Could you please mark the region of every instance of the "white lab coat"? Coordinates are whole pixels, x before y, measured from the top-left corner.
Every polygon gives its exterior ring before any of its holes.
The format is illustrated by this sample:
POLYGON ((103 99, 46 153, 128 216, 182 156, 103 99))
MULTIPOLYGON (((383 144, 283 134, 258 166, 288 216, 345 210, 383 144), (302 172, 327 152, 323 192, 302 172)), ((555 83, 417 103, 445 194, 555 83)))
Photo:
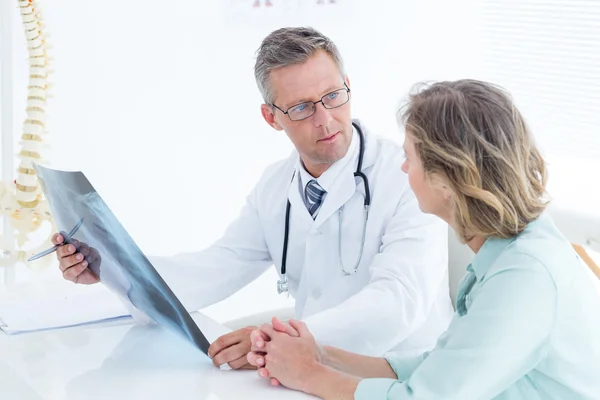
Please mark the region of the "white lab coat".
POLYGON ((305 205, 298 184, 298 174, 291 180, 298 165, 298 154, 294 152, 290 157, 269 167, 250 194, 240 214, 216 243, 201 252, 180 254, 174 257, 150 257, 150 260, 188 310, 196 310, 225 299, 255 279, 273 264, 279 272, 281 265, 286 203, 289 198, 291 206, 287 269, 290 291, 296 302, 295 317, 304 320, 319 343, 367 355, 379 356, 390 350, 413 355, 433 348, 438 336, 447 328, 453 313, 449 292, 447 264, 447 225, 436 217, 422 213, 402 171, 403 153, 400 147, 391 141, 370 136, 365 130, 365 149, 363 169, 369 180, 372 199, 362 260, 355 275, 346 276, 342 273, 338 252, 339 218, 338 210, 344 205, 342 252, 347 270, 351 270, 357 259, 362 235, 364 190, 362 183, 352 176, 357 164, 358 148, 329 191, 314 222, 305 205))

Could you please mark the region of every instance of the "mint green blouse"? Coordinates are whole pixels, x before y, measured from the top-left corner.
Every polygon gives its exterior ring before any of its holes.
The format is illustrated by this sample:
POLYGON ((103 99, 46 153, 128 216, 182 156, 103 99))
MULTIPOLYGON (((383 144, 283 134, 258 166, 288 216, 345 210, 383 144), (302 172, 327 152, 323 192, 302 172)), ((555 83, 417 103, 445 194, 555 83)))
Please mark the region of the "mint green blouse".
POLYGON ((517 236, 510 239, 488 238, 467 269, 467 274, 462 280, 458 290, 456 314, 449 328, 439 339, 435 349, 416 358, 403 358, 392 355, 385 357, 399 379, 366 379, 360 383, 355 393, 356 400, 444 399, 477 400, 481 399, 526 400, 600 399, 600 296, 589 273, 568 242, 560 233, 548 215, 542 215, 517 236))

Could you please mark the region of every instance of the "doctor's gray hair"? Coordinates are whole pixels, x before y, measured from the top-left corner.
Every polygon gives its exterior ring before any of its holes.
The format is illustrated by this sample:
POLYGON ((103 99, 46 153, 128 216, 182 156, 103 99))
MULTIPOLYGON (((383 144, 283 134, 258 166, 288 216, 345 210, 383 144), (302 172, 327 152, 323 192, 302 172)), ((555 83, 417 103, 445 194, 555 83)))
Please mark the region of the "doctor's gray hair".
POLYGON ((319 51, 325 51, 335 62, 343 79, 346 76, 341 55, 333 41, 315 29, 308 27, 288 27, 275 30, 266 37, 257 51, 257 57, 255 65, 255 78, 260 92, 266 104, 271 105, 275 102, 275 94, 270 84, 270 71, 291 65, 302 64, 319 51))
POLYGON ((420 87, 411 96, 402 118, 406 126, 406 134, 410 135, 426 175, 440 179, 452 192, 452 212, 459 238, 466 243, 475 236, 510 238, 519 233, 545 210, 547 203, 546 185, 547 179, 546 165, 522 116, 505 90, 489 83, 473 80, 460 80, 452 82, 440 82, 424 88, 420 87))

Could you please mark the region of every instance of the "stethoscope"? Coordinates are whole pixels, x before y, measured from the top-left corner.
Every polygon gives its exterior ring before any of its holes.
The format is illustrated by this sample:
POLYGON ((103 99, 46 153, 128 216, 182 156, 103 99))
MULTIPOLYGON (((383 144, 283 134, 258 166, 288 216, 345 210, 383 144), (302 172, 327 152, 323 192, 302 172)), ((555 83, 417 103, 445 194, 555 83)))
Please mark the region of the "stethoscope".
MULTIPOLYGON (((366 228, 371 200, 368 179, 362 171, 362 167, 364 152, 364 135, 359 125, 353 122, 352 124, 358 133, 360 141, 359 157, 356 171, 354 173, 354 177, 361 177, 365 189, 364 204, 364 217, 360 250, 358 259, 351 273, 347 272, 344 266, 342 255, 342 235, 343 205, 339 210, 339 223, 338 250, 341 268, 343 273, 347 276, 356 273, 362 257, 365 242, 366 228)), ((289 199, 286 206, 284 238, 280 278, 277 283, 277 287, 278 295, 289 291, 288 280, 286 274, 286 269, 288 242, 289 236, 290 214, 291 205, 289 199)), ((292 178, 292 182, 296 172, 295 170, 292 178)))

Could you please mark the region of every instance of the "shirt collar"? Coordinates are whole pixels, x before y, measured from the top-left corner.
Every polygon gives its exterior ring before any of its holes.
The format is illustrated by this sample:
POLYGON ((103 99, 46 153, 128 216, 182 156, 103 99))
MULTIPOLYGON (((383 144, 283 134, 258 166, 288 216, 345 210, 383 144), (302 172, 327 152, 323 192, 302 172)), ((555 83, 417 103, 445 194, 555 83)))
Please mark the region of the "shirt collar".
POLYGON ((475 255, 471 262, 467 267, 467 270, 474 273, 479 282, 485 275, 494 262, 514 238, 510 239, 506 239, 494 237, 489 237, 475 255))
MULTIPOLYGON (((357 151, 359 139, 355 128, 352 125, 352 136, 350 145, 346 154, 339 160, 330 166, 320 177, 316 179, 319 185, 328 193, 337 178, 347 165, 357 158, 357 151)), ((298 168, 302 184, 301 186, 302 190, 301 194, 304 196, 304 191, 307 183, 311 180, 315 178, 311 175, 306 170, 299 156, 298 158, 298 168)))
POLYGON ((533 229, 536 229, 537 224, 543 224, 548 218, 544 213, 538 217, 538 219, 529 223, 521 233, 514 237, 508 238, 489 237, 480 249, 475 255, 471 263, 467 268, 467 270, 474 273, 478 281, 480 281, 505 249, 509 245, 515 241, 518 237, 533 229))

